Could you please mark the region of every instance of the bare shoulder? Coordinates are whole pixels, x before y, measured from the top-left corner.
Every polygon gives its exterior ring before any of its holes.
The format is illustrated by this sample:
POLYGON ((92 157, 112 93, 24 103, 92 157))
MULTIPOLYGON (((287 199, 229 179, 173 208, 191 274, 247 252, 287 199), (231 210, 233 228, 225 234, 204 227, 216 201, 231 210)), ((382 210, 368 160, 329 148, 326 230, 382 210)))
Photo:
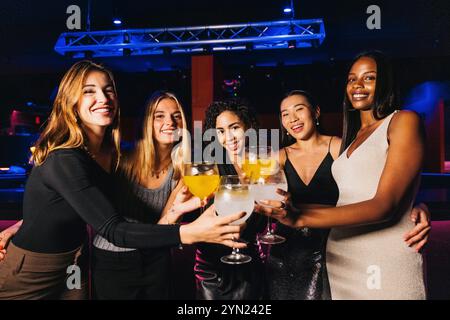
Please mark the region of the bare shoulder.
POLYGON ((278 151, 279 161, 281 166, 284 167, 285 163, 287 159, 286 158, 286 150, 287 152, 286 148, 288 147, 285 147, 283 148, 278 151))
POLYGON ((331 154, 333 158, 334 159, 338 158, 342 142, 342 140, 340 137, 334 136, 333 136, 331 141, 330 150, 331 154))
POLYGON ((416 112, 407 110, 403 110, 396 113, 392 118, 391 122, 389 126, 389 135, 404 134, 414 132, 420 132, 422 125, 422 120, 420 116, 416 112))

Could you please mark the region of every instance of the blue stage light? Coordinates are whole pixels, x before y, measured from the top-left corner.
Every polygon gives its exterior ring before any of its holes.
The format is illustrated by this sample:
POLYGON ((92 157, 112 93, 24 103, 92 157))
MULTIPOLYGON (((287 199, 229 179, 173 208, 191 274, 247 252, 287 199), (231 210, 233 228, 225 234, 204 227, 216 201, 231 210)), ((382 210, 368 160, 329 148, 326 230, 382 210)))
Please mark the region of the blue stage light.
POLYGON ((115 18, 113 21, 114 24, 117 25, 121 25, 122 24, 122 20, 118 18, 115 18))
POLYGON ((292 12, 292 8, 291 7, 288 7, 284 8, 283 12, 286 13, 291 13, 292 12))

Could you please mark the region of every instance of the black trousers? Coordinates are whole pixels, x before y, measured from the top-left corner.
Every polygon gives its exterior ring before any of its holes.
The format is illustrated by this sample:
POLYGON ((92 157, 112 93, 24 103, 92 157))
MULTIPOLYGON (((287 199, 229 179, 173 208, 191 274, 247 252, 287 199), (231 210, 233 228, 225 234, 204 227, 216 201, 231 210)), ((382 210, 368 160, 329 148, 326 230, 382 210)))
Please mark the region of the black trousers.
POLYGON ((171 298, 170 290, 171 286, 170 279, 170 264, 171 262, 170 249, 156 250, 138 250, 127 252, 111 252, 93 247, 92 268, 93 290, 94 299, 105 300, 166 300, 171 298))

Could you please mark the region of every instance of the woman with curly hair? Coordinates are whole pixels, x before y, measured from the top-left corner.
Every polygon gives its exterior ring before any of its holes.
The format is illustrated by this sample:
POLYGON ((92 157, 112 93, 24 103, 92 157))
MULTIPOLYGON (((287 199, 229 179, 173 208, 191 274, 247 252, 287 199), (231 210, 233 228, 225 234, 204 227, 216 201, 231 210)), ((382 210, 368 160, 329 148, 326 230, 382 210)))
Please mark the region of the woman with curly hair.
MULTIPOLYGON (((248 248, 244 252, 252 257, 252 262, 239 265, 231 265, 220 262, 220 258, 229 253, 228 249, 222 245, 208 244, 197 244, 196 259, 194 270, 197 286, 197 295, 198 299, 217 300, 228 300, 263 299, 265 294, 264 268, 255 242, 257 233, 264 229, 266 220, 255 214, 247 220, 247 225, 240 238, 248 242, 248 248)), ((249 129, 259 129, 255 113, 245 101, 235 98, 212 102, 206 111, 205 130, 214 129, 216 138, 222 147, 224 157, 219 165, 219 175, 236 175, 241 171, 239 164, 239 155, 245 146, 245 132, 249 129)))

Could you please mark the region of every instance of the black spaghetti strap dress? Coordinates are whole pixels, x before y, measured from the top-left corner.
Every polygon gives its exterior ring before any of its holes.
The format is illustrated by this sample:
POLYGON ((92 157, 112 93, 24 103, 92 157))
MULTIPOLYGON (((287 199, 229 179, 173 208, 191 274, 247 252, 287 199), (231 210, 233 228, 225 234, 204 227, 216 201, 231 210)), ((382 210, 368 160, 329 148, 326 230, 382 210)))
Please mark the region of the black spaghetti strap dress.
MULTIPOLYGON (((315 300, 330 299, 329 287, 326 272, 325 253, 326 241, 329 233, 329 229, 315 229, 307 228, 295 229, 277 222, 276 233, 286 238, 286 242, 271 246, 266 263, 266 273, 268 284, 268 293, 271 300, 315 300)), ((288 157, 284 168, 288 184, 288 190, 291 194, 293 203, 310 204, 318 204, 335 206, 338 199, 339 191, 331 172, 331 167, 333 160, 329 146, 327 154, 318 168, 310 183, 306 185, 299 176, 288 157)))

